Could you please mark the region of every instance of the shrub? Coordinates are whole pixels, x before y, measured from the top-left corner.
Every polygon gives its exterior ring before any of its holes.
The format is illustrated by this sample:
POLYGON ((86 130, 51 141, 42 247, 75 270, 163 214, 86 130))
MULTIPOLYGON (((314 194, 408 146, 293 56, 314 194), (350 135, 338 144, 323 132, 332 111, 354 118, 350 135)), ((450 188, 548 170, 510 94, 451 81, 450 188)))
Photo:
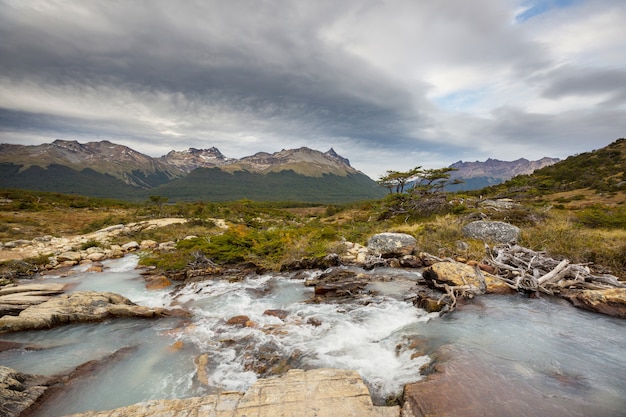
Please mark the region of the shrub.
POLYGON ((576 217, 577 217, 579 223, 585 226, 593 228, 599 228, 614 229, 619 228, 626 229, 626 208, 622 207, 615 207, 597 206, 598 205, 587 207, 577 213, 576 217))
POLYGON ((83 250, 90 249, 88 248, 94 247, 98 247, 100 246, 100 242, 98 240, 92 239, 87 240, 89 241, 84 242, 80 245, 80 249, 83 250))

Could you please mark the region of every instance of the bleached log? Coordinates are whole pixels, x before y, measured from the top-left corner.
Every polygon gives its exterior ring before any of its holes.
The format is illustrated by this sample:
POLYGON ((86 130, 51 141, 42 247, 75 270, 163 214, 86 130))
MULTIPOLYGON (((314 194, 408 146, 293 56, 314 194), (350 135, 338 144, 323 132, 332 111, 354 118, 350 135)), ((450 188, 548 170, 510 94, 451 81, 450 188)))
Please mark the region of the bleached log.
POLYGON ((570 261, 566 259, 564 259, 550 272, 541 277, 537 281, 538 285, 542 285, 546 283, 549 283, 553 281, 558 281, 558 279, 562 277, 559 273, 568 265, 569 265, 570 261))

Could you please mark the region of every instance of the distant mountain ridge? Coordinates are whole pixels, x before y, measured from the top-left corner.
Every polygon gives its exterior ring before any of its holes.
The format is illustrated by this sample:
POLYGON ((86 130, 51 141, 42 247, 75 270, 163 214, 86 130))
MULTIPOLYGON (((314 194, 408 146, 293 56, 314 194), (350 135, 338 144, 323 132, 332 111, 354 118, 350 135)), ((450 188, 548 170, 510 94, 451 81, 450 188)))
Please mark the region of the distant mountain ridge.
POLYGON ((457 170, 451 173, 451 179, 460 179, 464 181, 463 183, 445 188, 449 191, 471 190, 485 188, 483 187, 499 184, 519 175, 528 175, 539 169, 552 165, 560 161, 558 158, 553 158, 545 157, 539 160, 532 161, 522 158, 512 161, 503 161, 490 158, 483 162, 478 161, 472 162, 457 161, 449 166, 457 170))
POLYGON ((22 166, 22 171, 34 166, 45 168, 51 165, 61 165, 77 171, 88 169, 117 178, 129 185, 141 188, 150 188, 167 182, 182 175, 179 169, 125 146, 116 144, 106 140, 81 144, 77 141, 56 140, 52 143, 30 146, 24 145, 0 144, 0 163, 10 163, 22 166))
POLYGON ((185 151, 171 151, 162 157, 154 158, 127 147, 107 141, 80 143, 76 141, 55 140, 51 143, 39 145, 0 144, 0 188, 20 188, 71 193, 81 193, 89 196, 138 199, 153 194, 185 200, 197 200, 211 198, 225 200, 246 198, 250 199, 339 202, 382 197, 384 193, 377 183, 350 165, 349 160, 337 154, 332 148, 325 153, 304 147, 272 153, 261 152, 239 159, 226 157, 215 147, 204 149, 189 148, 185 151), (272 184, 271 190, 266 187, 267 182, 272 184))

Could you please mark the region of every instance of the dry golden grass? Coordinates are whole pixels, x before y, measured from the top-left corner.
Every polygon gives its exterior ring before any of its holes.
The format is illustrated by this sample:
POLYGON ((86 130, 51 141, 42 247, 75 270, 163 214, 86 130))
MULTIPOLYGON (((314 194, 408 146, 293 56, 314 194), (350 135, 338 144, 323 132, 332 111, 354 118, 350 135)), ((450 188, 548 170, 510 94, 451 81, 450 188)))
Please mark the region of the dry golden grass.
POLYGON ((579 189, 570 191, 551 194, 543 197, 546 202, 553 204, 562 204, 569 209, 578 209, 596 205, 608 205, 610 206, 626 204, 626 194, 622 193, 608 194, 610 193, 598 193, 594 190, 588 189, 579 189))
POLYGON ((422 222, 395 226, 391 231, 395 232, 412 234, 416 239, 419 251, 426 252, 439 257, 461 257, 469 259, 479 260, 483 258, 485 254, 483 242, 469 240, 463 236, 462 228, 465 223, 462 219, 455 215, 447 214, 422 222))
POLYGON ((621 277, 626 277, 626 229, 594 229, 581 227, 574 222, 571 213, 564 211, 558 211, 553 213, 544 221, 534 226, 522 229, 521 244, 535 250, 545 251, 553 257, 566 258, 573 262, 595 264, 601 269, 608 268, 608 272, 621 277))
POLYGON ((129 209, 106 209, 108 210, 63 208, 41 211, 6 211, 0 212, 0 241, 5 241, 21 239, 32 239, 42 235, 64 236, 81 234, 83 230, 91 224, 109 219, 113 222, 128 218, 133 214, 129 209))

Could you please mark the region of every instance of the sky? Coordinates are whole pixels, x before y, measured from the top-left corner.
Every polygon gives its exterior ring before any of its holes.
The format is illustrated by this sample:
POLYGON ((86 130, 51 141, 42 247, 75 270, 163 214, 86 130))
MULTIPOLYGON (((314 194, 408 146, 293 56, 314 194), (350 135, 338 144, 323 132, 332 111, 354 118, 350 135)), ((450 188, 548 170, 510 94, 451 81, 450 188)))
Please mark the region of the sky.
POLYGON ((304 146, 322 151, 332 148, 352 164, 375 180, 389 170, 407 170, 414 167, 441 168, 458 161, 559 158, 599 149, 626 134, 626 0, 184 0, 180 1, 158 0, 0 0, 0 143, 35 145, 60 139, 84 142, 110 140, 151 156, 161 156, 172 150, 217 147, 224 155, 235 158, 304 146))

